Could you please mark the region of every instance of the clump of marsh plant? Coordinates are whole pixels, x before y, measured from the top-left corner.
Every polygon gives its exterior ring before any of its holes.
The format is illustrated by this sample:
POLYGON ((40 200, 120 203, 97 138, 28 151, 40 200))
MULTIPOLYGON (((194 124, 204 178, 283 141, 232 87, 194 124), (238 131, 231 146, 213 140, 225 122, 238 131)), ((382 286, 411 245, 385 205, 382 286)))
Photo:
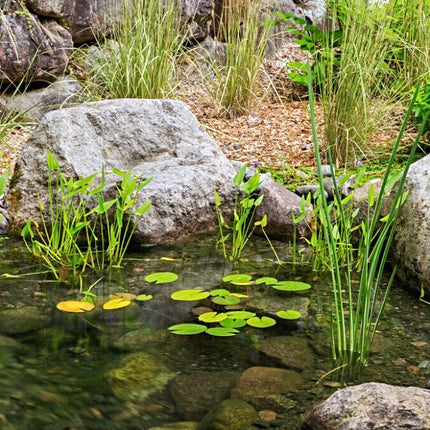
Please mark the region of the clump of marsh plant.
POLYGON ((101 86, 105 96, 113 98, 167 98, 173 95, 176 84, 176 64, 182 49, 183 36, 181 30, 181 5, 179 0, 174 0, 166 2, 155 0, 131 0, 124 3, 120 23, 113 23, 112 38, 103 42, 99 41, 101 52, 97 57, 94 65, 95 73, 92 79, 101 86))
POLYGON ((256 96, 256 91, 263 71, 262 66, 272 29, 267 18, 262 15, 262 1, 244 2, 240 0, 225 0, 220 23, 219 35, 224 44, 224 50, 221 55, 207 52, 203 55, 202 65, 199 65, 204 83, 211 97, 222 114, 228 117, 235 117, 248 113, 252 103, 256 96))

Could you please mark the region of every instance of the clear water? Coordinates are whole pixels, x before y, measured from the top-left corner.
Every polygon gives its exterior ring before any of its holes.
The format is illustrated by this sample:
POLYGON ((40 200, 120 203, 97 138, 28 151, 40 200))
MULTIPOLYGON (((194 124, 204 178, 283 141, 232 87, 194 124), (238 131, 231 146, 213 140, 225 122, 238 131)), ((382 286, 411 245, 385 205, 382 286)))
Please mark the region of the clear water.
MULTIPOLYGON (((298 429, 301 415, 311 404, 327 397, 337 388, 330 375, 318 382, 321 377, 332 369, 329 346, 328 324, 331 294, 327 276, 310 271, 307 266, 277 265, 270 261, 272 257, 264 241, 255 240, 247 256, 248 261, 240 264, 238 270, 256 277, 273 276, 280 280, 298 279, 311 283, 313 289, 302 294, 291 294, 292 306, 307 304, 307 316, 299 322, 282 323, 265 330, 243 328, 241 334, 231 338, 216 338, 206 335, 192 336, 176 336, 165 331, 168 326, 182 322, 197 322, 191 311, 194 304, 174 302, 169 298, 172 291, 185 288, 217 288, 223 285, 221 279, 234 269, 214 251, 213 237, 200 237, 184 244, 143 248, 130 255, 124 269, 115 271, 95 287, 93 293, 106 298, 110 293, 125 292, 152 294, 155 299, 115 311, 103 311, 100 306, 90 313, 79 315, 62 313, 55 308, 57 302, 78 297, 77 291, 68 285, 52 282, 47 275, 34 275, 17 278, 0 277, 0 312, 34 306, 49 322, 39 329, 17 334, 0 333, 0 429, 149 429, 184 420, 183 412, 174 397, 170 383, 142 399, 124 399, 112 387, 108 376, 121 366, 121 360, 129 354, 144 352, 167 367, 176 375, 192 375, 199 371, 213 372, 228 371, 240 373, 252 366, 283 367, 280 361, 258 351, 258 341, 273 336, 291 336, 307 340, 311 347, 304 359, 313 364, 300 372, 303 382, 299 389, 284 391, 291 407, 278 413, 277 429, 298 429), (173 271, 180 276, 174 284, 157 285, 145 283, 144 276, 155 271, 173 271), (132 349, 124 350, 120 339, 142 330, 146 333, 132 349), (161 257, 169 257, 175 261, 165 261, 161 257)), ((360 382, 377 381, 400 385, 426 386, 430 377, 430 306, 419 302, 418 296, 394 287, 369 366, 362 373, 360 382)), ((39 270, 17 239, 8 239, 0 242, 0 273, 27 274, 39 270)), ((251 296, 257 292, 262 298, 279 293, 253 286, 245 289, 251 296)), ((283 244, 275 243, 282 258, 287 258, 288 250, 283 244)), ((214 406, 208 392, 208 405, 214 406)))

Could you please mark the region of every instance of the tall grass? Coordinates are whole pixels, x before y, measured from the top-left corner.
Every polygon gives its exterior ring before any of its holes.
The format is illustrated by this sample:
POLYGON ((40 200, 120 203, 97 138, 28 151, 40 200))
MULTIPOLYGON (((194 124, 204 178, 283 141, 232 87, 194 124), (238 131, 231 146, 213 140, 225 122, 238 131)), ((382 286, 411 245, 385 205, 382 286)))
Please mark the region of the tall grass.
MULTIPOLYGON (((362 239, 361 243, 363 255, 358 292, 354 290, 351 275, 354 263, 346 252, 346 267, 340 267, 339 248, 337 244, 337 232, 348 226, 347 217, 343 209, 342 198, 339 188, 334 180, 334 197, 339 215, 333 220, 330 214, 330 206, 324 197, 324 186, 321 168, 322 164, 315 117, 315 109, 310 70, 308 66, 308 85, 311 121, 316 160, 317 161, 320 196, 319 203, 321 207, 321 225, 328 248, 333 288, 332 324, 331 345, 333 358, 338 365, 343 366, 347 365, 353 371, 367 365, 372 343, 387 301, 395 273, 395 267, 389 279, 387 288, 383 291, 382 287, 384 271, 402 205, 407 197, 404 186, 408 169, 413 160, 421 136, 425 127, 425 123, 421 128, 415 140, 401 177, 394 190, 391 205, 386 216, 382 214, 383 201, 388 190, 387 186, 396 155, 413 109, 418 90, 415 93, 400 130, 385 172, 378 196, 370 188, 367 215, 361 226, 362 239)), ((328 155, 333 178, 334 176, 334 160, 328 147, 328 155)))
POLYGON ((157 0, 131 0, 124 3, 121 21, 113 24, 112 40, 106 40, 101 45, 102 52, 97 57, 95 66, 96 70, 94 78, 105 91, 104 96, 114 98, 167 98, 173 95, 176 85, 176 64, 182 48, 183 36, 181 32, 181 4, 179 0, 172 0, 165 2, 157 0))
POLYGON ((329 26, 323 34, 322 49, 324 56, 323 66, 315 69, 317 82, 321 82, 320 95, 323 108, 325 141, 336 165, 353 164, 365 155, 368 138, 387 121, 387 100, 379 101, 377 95, 384 87, 387 77, 386 57, 392 42, 389 37, 392 24, 393 9, 390 3, 380 6, 367 0, 339 0, 330 2, 330 19, 326 25, 329 26), (340 29, 342 33, 341 49, 333 49, 336 29, 340 29))
POLYGON ((225 49, 222 55, 215 55, 209 51, 205 54, 201 70, 204 83, 211 97, 223 115, 229 117, 236 117, 248 113, 256 96, 256 91, 263 71, 262 66, 272 29, 267 20, 263 18, 261 1, 246 2, 242 0, 226 0, 220 22, 219 36, 224 42, 225 49))

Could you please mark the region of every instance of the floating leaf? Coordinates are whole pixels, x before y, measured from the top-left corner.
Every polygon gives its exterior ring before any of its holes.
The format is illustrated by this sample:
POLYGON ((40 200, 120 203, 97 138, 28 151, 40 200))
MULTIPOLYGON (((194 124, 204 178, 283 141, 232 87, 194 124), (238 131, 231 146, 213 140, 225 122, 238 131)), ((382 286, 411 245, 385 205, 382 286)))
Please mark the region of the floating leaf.
POLYGON ((289 310, 285 311, 279 311, 275 314, 282 319, 293 320, 297 319, 301 317, 301 313, 297 311, 292 310, 289 310))
POLYGON ((227 315, 224 313, 211 312, 208 312, 201 314, 198 319, 203 322, 208 323, 217 323, 227 318, 227 315))
POLYGON ((210 293, 207 291, 200 289, 189 289, 187 290, 180 290, 175 292, 171 294, 171 298, 175 300, 182 301, 199 301, 208 297, 209 297, 210 293))
POLYGON ((230 318, 234 319, 238 319, 245 320, 256 316, 256 314, 252 312, 246 311, 230 311, 225 314, 230 318))
POLYGON ((258 278, 255 282, 257 285, 262 284, 270 285, 278 283, 278 281, 276 278, 270 277, 260 277, 262 278, 258 278))
POLYGON ((210 292, 211 297, 212 296, 222 296, 220 297, 228 296, 230 293, 231 292, 225 289, 215 289, 210 292))
POLYGON ((230 293, 230 296, 236 297, 240 299, 241 298, 248 298, 249 296, 244 294, 236 293, 230 293))
POLYGON ((164 283, 168 283, 176 281, 178 279, 178 275, 172 272, 155 272, 150 274, 145 277, 145 281, 150 282, 154 282, 158 284, 164 283))
POLYGON ((165 261, 179 261, 179 259, 168 257, 161 257, 160 260, 165 261))
POLYGON ((229 295, 230 296, 222 297, 218 296, 213 298, 212 301, 213 302, 220 305, 234 305, 240 303, 240 299, 236 297, 229 295))
POLYGON ((172 333, 180 335, 193 335, 202 333, 206 331, 207 327, 203 325, 197 324, 187 324, 183 323, 185 324, 180 324, 174 325, 169 327, 168 330, 172 331, 172 333))
POLYGON ((227 318, 220 322, 220 324, 222 327, 233 328, 238 328, 242 327, 246 325, 246 320, 242 319, 239 319, 227 318))
POLYGON ((275 284, 271 285, 272 288, 283 291, 300 291, 307 290, 311 288, 311 285, 307 283, 296 281, 282 281, 275 284))
POLYGON ((152 299, 154 297, 151 295, 143 294, 139 294, 141 295, 136 296, 136 300, 141 301, 148 301, 152 299))
POLYGON ((267 328, 272 326, 276 324, 276 321, 272 318, 266 316, 262 316, 261 318, 256 316, 247 320, 247 324, 253 327, 260 328, 267 328))
POLYGON ((227 337, 236 335, 236 334, 240 332, 234 328, 228 327, 212 327, 208 329, 207 328, 206 333, 211 335, 214 336, 223 337, 227 337))
POLYGON ((121 299, 131 301, 136 299, 136 295, 131 293, 124 293, 120 292, 118 293, 110 294, 109 297, 111 299, 121 299))
POLYGON ((60 302, 56 305, 57 309, 58 309, 65 312, 74 313, 83 313, 87 311, 92 311, 90 310, 94 309, 94 304, 91 303, 87 301, 83 301, 71 300, 69 301, 64 301, 60 302))
POLYGON ((114 299, 110 300, 103 304, 103 309, 108 310, 112 310, 122 308, 130 305, 130 300, 125 300, 121 298, 116 298, 118 299, 114 299))
POLYGON ((252 276, 245 274, 230 274, 232 275, 228 275, 222 278, 223 282, 229 282, 233 284, 242 284, 247 283, 252 280, 252 276))

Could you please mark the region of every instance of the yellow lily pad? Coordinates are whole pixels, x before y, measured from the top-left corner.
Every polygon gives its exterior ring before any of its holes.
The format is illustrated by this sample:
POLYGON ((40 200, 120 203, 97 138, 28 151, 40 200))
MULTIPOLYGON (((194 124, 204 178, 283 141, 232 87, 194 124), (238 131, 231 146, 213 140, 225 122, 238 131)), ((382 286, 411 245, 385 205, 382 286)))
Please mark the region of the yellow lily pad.
POLYGON ((121 299, 131 301, 136 299, 136 295, 131 293, 126 293, 121 292, 117 293, 111 294, 109 296, 110 299, 121 299))
POLYGON ((94 309, 94 304, 91 303, 87 301, 69 300, 70 301, 65 301, 59 302, 56 306, 58 310, 71 313, 83 313, 87 311, 92 311, 90 310, 94 309))
POLYGON ((103 309, 108 310, 110 310, 122 308, 130 305, 131 301, 129 300, 125 300, 121 298, 116 298, 118 299, 113 299, 108 301, 103 305, 103 309))

